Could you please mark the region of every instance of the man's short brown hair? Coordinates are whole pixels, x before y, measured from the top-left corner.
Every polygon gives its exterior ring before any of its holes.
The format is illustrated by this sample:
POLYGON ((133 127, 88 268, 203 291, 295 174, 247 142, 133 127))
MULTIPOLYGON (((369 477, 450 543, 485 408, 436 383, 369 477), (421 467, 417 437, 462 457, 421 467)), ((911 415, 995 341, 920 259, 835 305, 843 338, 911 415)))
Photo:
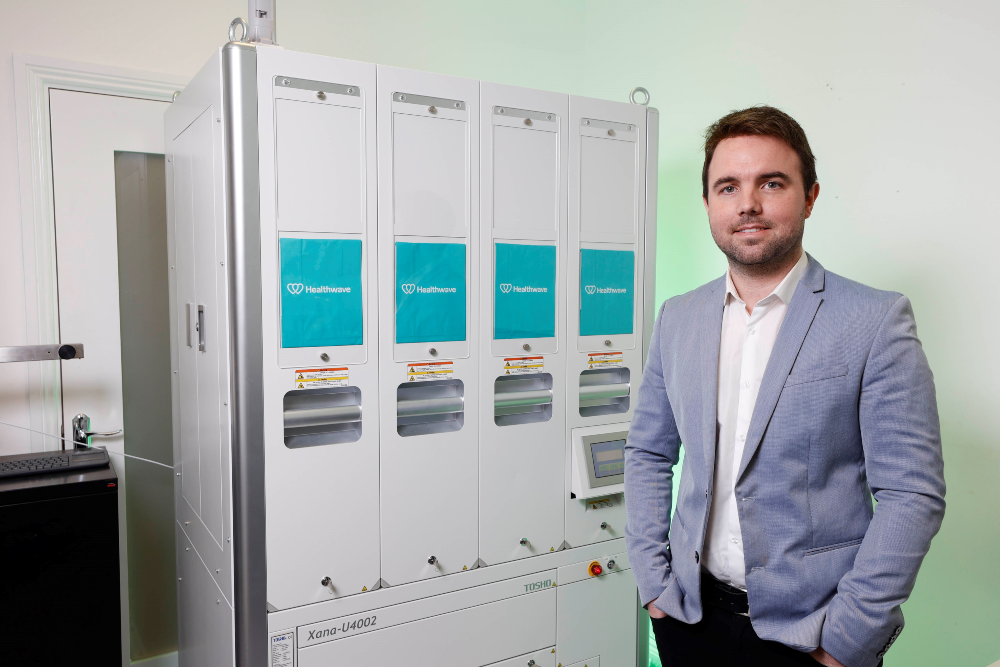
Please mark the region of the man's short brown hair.
POLYGON ((807 194, 817 179, 814 157, 803 129, 791 116, 776 108, 765 105, 759 105, 731 112, 708 127, 705 134, 705 157, 702 174, 703 196, 707 198, 708 190, 708 170, 715 150, 720 142, 726 139, 743 136, 771 136, 781 139, 791 147, 799 156, 804 187, 807 194))

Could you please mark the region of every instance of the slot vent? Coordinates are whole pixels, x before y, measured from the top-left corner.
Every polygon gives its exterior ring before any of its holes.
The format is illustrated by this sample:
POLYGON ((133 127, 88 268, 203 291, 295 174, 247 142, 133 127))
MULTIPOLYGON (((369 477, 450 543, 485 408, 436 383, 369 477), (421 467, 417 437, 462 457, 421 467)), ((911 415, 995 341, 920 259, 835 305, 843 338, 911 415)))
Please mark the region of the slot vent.
POLYGON ((495 423, 499 426, 544 422, 551 419, 553 395, 552 388, 552 376, 548 373, 535 373, 515 376, 500 376, 495 380, 494 409, 495 423))
POLYGON ((400 384, 397 389, 397 432, 404 437, 458 431, 464 426, 464 383, 460 380, 437 380, 422 382, 413 382, 400 384))
POLYGON ((602 369, 585 370, 580 375, 579 398, 579 412, 582 417, 590 417, 628 412, 630 403, 630 371, 626 368, 608 368, 602 369))
POLYGON ((357 387, 349 387, 297 390, 286 392, 283 403, 284 431, 284 444, 290 449, 354 442, 360 439, 362 430, 362 415, 361 392, 357 387))

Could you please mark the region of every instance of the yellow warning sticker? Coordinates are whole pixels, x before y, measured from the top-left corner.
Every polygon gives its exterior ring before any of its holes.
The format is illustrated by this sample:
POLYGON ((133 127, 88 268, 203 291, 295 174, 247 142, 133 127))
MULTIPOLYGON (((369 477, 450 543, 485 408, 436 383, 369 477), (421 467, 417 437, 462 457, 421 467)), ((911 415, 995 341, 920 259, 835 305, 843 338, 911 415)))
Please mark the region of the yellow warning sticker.
POLYGON ((623 352, 613 352, 589 353, 587 362, 590 369, 599 368, 623 368, 623 352))
POLYGON ((503 375, 518 375, 544 372, 544 356, 532 356, 530 357, 524 357, 504 358, 503 375))
POLYGON ((349 386, 349 372, 347 367, 330 368, 298 369, 294 371, 294 389, 310 389, 349 386))
POLYGON ((451 379, 453 371, 453 361, 439 361, 437 362, 424 362, 407 364, 407 382, 428 381, 432 380, 451 379))

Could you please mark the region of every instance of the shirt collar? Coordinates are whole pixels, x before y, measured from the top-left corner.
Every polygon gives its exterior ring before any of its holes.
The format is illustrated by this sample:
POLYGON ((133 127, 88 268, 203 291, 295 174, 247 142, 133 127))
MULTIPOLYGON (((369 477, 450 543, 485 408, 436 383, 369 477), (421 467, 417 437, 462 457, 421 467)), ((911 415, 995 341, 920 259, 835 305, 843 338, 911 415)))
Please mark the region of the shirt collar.
MULTIPOLYGON (((798 261, 775 288, 770 295, 761 300, 762 304, 769 301, 773 295, 780 300, 787 306, 790 302, 798 283, 805 273, 808 263, 808 257, 804 250, 798 261)), ((725 298, 727 304, 730 296, 742 303, 746 304, 739 295, 731 278, 731 274, 727 269, 726 278, 726 284, 727 290, 725 298)))

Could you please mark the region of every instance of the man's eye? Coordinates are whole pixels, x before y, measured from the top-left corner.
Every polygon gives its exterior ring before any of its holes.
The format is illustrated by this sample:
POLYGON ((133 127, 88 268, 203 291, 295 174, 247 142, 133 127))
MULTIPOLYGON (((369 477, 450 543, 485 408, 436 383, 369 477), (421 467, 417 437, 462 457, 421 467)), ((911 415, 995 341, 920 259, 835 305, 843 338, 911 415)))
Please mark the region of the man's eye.
POLYGON ((781 187, 780 183, 776 181, 769 181, 765 184, 765 188, 774 189, 781 187))
POLYGON ((726 194, 730 194, 736 191, 735 187, 730 185, 731 186, 727 186, 722 189, 722 193, 726 194))

